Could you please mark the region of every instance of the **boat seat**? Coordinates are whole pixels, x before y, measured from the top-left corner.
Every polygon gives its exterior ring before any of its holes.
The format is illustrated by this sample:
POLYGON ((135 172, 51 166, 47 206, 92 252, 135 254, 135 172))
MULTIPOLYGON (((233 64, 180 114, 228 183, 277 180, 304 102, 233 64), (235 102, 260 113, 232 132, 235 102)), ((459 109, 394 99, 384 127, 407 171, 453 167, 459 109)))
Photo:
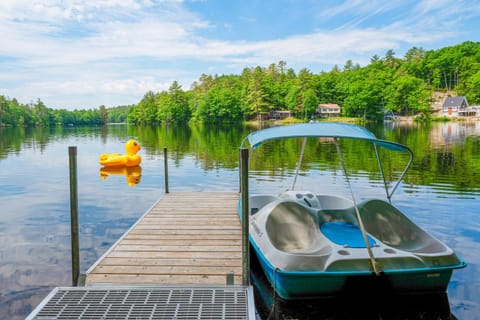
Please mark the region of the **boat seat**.
POLYGON ((427 254, 438 253, 446 250, 446 247, 415 224, 397 209, 390 204, 384 201, 375 199, 360 203, 358 206, 363 223, 367 232, 384 243, 392 247, 402 250, 420 254, 427 254))
POLYGON ((250 214, 252 215, 256 213, 261 210, 264 206, 278 199, 276 196, 268 195, 252 195, 254 196, 250 196, 249 201, 250 214))
POLYGON ((279 250, 298 253, 311 251, 315 244, 318 234, 318 225, 316 219, 315 214, 311 213, 307 208, 293 201, 284 201, 277 204, 272 210, 266 222, 266 228, 267 234, 273 245, 279 250))

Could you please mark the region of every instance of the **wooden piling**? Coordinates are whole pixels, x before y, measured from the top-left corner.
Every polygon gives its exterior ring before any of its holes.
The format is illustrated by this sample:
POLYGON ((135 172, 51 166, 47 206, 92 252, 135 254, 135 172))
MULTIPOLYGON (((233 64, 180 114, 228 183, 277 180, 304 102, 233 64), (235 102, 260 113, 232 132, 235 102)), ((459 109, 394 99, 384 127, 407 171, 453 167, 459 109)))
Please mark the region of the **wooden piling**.
POLYGON ((69 154, 69 165, 70 187, 70 209, 71 231, 71 249, 72 271, 72 285, 77 286, 80 273, 79 240, 78 212, 77 169, 77 149, 75 146, 71 146, 68 148, 69 154))

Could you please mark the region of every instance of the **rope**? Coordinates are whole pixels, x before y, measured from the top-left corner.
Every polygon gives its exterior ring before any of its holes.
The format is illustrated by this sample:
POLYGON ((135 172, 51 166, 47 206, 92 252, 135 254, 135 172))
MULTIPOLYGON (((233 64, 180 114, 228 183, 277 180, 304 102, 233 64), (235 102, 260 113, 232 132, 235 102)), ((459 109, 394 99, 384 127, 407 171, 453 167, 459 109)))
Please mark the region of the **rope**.
POLYGON ((335 143, 336 147, 344 173, 348 186, 353 202, 357 219, 359 223, 360 228, 370 259, 373 271, 378 276, 381 272, 378 268, 377 264, 372 251, 361 217, 351 185, 349 180, 348 175, 343 157, 338 143, 338 139, 335 139, 335 143))
POLYGON ((274 270, 274 274, 273 293, 273 300, 271 310, 266 320, 269 320, 272 315, 274 314, 276 298, 276 273, 278 269, 278 267, 277 266, 274 270))

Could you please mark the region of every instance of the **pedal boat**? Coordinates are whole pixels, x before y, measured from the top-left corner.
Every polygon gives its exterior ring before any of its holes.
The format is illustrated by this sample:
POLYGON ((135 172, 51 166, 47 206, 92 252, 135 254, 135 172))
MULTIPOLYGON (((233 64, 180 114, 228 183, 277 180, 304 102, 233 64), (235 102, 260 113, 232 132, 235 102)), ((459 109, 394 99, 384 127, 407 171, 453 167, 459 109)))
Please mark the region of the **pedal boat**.
POLYGON ((357 125, 324 122, 274 127, 250 133, 241 146, 250 145, 250 154, 267 141, 291 138, 303 139, 302 150, 297 163, 297 171, 292 189, 278 194, 249 194, 247 211, 243 211, 241 200, 239 204, 239 213, 242 218, 242 212, 249 212, 249 241, 271 286, 279 297, 286 300, 340 295, 343 291, 352 289, 364 292, 373 284, 382 283, 381 288, 395 292, 445 292, 454 269, 463 268, 466 264, 454 251, 418 226, 391 203, 391 197, 413 161, 413 153, 408 147, 397 143, 378 139, 368 130, 357 125), (373 145, 386 192, 386 200, 373 198, 357 201, 353 191, 350 198, 329 194, 328 186, 322 185, 318 193, 308 190, 294 190, 306 143, 310 137, 321 143, 330 141, 336 145, 338 158, 341 163, 347 184, 352 191, 348 177, 339 140, 344 139, 364 140, 373 145), (394 152, 407 153, 409 159, 399 179, 390 191, 386 181, 379 155, 379 147, 394 152))

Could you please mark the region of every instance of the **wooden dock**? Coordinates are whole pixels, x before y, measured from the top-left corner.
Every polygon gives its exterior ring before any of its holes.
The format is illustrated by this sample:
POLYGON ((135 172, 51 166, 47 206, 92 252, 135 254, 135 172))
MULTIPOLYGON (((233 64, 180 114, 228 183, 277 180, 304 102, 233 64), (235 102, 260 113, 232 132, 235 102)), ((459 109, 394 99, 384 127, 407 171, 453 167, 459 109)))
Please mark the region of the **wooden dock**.
POLYGON ((232 276, 235 285, 242 285, 242 232, 237 210, 239 194, 234 192, 177 192, 166 194, 101 258, 86 272, 86 285, 104 284, 181 285, 225 285, 232 276))
MULTIPOLYGON (((254 296, 249 277, 248 235, 248 219, 243 220, 246 229, 243 233, 237 210, 240 194, 232 192, 183 192, 168 193, 167 151, 165 147, 165 189, 167 193, 154 205, 83 275, 79 274, 78 209, 76 178, 76 147, 69 147, 70 179, 72 258, 72 281, 75 287, 56 287, 30 314, 26 320, 59 319, 198 319, 220 320, 229 319, 256 319, 254 296)), ((242 203, 248 199, 248 181, 245 177, 248 170, 241 169, 241 187, 243 191, 242 203)), ((248 163, 248 149, 241 149, 241 164, 248 163)))

